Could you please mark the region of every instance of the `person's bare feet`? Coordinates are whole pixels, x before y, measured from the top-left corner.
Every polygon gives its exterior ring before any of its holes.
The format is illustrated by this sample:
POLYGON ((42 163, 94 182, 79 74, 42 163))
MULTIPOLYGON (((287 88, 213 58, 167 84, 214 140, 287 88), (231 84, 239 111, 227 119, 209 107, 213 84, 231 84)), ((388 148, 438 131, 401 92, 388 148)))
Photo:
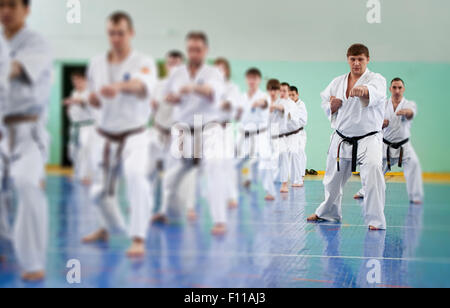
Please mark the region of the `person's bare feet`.
POLYGON ((130 247, 127 252, 127 256, 130 258, 140 258, 145 256, 145 243, 143 239, 138 238, 134 238, 132 243, 130 247))
POLYGON ((299 188, 304 187, 304 186, 303 182, 302 184, 292 184, 292 187, 295 188, 299 188))
POLYGON ((27 282, 36 282, 41 281, 45 279, 45 271, 39 271, 35 272, 31 272, 23 273, 21 279, 27 282))
POLYGON ((322 220, 315 214, 314 214, 309 217, 307 219, 308 222, 316 222, 322 220))
POLYGON ((289 192, 288 183, 282 183, 282 185, 280 191, 282 193, 287 193, 289 192))
POLYGON ((363 197, 362 195, 358 193, 356 194, 355 194, 353 198, 356 200, 360 200, 364 199, 364 195, 363 197))
POLYGON ((103 229, 101 229, 87 236, 82 239, 82 242, 86 244, 100 242, 107 242, 109 239, 109 235, 107 231, 103 229))
POLYGON ((238 208, 238 202, 235 200, 230 200, 232 201, 228 202, 228 206, 230 209, 234 209, 238 208))
POLYGON ((0 264, 5 263, 7 259, 6 256, 2 255, 0 255, 0 264))
POLYGON ((167 224, 168 222, 168 218, 163 214, 157 214, 152 217, 151 222, 153 224, 157 223, 158 224, 167 224))
POLYGON ((81 182, 83 186, 90 186, 92 183, 91 179, 88 177, 86 177, 82 179, 81 182))
POLYGON ((211 231, 212 235, 217 236, 221 236, 225 234, 227 230, 226 225, 227 224, 222 223, 218 223, 216 224, 215 224, 211 231))
POLYGON ((412 201, 412 204, 417 205, 423 205, 423 202, 421 201, 412 201))
POLYGON ((187 216, 188 220, 191 221, 196 221, 197 219, 197 215, 195 210, 191 209, 189 211, 188 209, 187 216))
POLYGON ((246 189, 250 189, 251 185, 251 181, 245 181, 243 184, 243 185, 246 189))
POLYGON ((266 194, 265 201, 274 201, 275 199, 275 197, 271 195, 268 194, 267 196, 266 194))
POLYGON ((373 226, 369 226, 369 230, 372 231, 381 231, 382 229, 377 228, 373 226))

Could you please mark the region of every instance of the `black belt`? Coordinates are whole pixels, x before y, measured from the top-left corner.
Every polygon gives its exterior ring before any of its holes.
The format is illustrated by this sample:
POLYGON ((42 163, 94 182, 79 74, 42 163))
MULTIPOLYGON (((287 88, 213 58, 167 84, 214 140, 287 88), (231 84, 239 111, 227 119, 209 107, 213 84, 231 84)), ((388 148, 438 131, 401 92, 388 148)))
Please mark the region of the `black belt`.
POLYGON ((272 139, 277 139, 285 137, 287 137, 297 134, 305 129, 303 127, 299 129, 288 133, 281 134, 277 136, 273 136, 272 139))
POLYGON ((257 135, 258 135, 267 131, 267 128, 265 128, 260 130, 254 131, 244 131, 245 138, 249 138, 254 136, 257 135))
POLYGON ((403 156, 404 153, 403 146, 404 145, 409 142, 409 138, 397 143, 393 143, 385 139, 383 139, 383 141, 387 146, 387 162, 389 172, 391 169, 391 165, 390 148, 399 149, 400 147, 400 154, 399 158, 398 167, 402 168, 403 156))
POLYGON ((337 167, 338 173, 340 170, 340 151, 342 143, 346 142, 353 146, 352 147, 352 172, 356 172, 357 161, 358 147, 358 141, 370 136, 372 136, 380 132, 376 131, 370 133, 363 136, 355 137, 347 137, 342 134, 338 131, 335 132, 343 139, 339 144, 338 146, 337 157, 337 167))

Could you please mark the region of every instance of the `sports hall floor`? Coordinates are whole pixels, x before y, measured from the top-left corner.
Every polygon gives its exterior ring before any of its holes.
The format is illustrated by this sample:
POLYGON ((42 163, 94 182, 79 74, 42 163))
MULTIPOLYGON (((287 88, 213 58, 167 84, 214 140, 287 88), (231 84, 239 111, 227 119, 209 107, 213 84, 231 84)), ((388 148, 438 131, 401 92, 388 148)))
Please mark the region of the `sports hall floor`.
POLYGON ((48 254, 48 277, 44 282, 31 284, 22 282, 14 256, 10 253, 6 262, 0 266, 0 287, 192 287, 196 288, 211 287, 225 288, 230 287, 368 287, 391 288, 426 287, 450 287, 450 181, 435 180, 426 182, 426 203, 422 206, 410 205, 407 198, 405 185, 400 178, 388 178, 386 212, 388 231, 369 232, 363 223, 360 203, 352 199, 353 193, 359 189, 358 177, 346 186, 343 204, 343 224, 307 224, 306 219, 323 199, 323 188, 319 177, 308 178, 303 189, 292 190, 288 196, 279 197, 276 203, 264 203, 262 190, 255 186, 251 191, 241 190, 241 205, 238 210, 230 212, 229 233, 221 239, 210 236, 211 221, 204 200, 199 201, 200 216, 198 222, 166 226, 151 226, 148 238, 148 253, 144 260, 131 261, 123 254, 129 243, 124 236, 115 237, 108 245, 82 245, 79 238, 95 228, 94 214, 83 198, 82 188, 62 175, 49 175, 47 185, 51 217, 51 236, 48 254), (71 259, 77 259, 81 261, 82 284, 69 285, 66 279, 66 262, 71 259), (381 283, 370 284, 366 278, 373 260, 378 260, 381 267, 381 283))

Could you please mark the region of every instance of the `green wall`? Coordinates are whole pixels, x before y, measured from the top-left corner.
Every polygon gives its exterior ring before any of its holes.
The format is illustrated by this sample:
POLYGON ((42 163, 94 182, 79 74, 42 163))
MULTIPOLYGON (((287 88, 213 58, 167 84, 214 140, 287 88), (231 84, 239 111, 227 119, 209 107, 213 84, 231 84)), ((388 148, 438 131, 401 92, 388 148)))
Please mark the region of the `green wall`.
MULTIPOLYGON (((412 141, 420 158, 425 172, 450 172, 450 159, 446 158, 450 150, 450 139, 447 135, 450 127, 450 94, 448 90, 450 86, 450 63, 385 62, 370 63, 370 70, 383 74, 389 82, 393 77, 402 77, 406 83, 406 98, 416 101, 418 108, 418 115, 413 124, 412 135, 412 141)), ((329 123, 320 107, 321 100, 319 94, 333 78, 346 72, 348 68, 346 62, 298 62, 264 61, 253 62, 252 61, 232 61, 233 79, 244 90, 245 86, 244 72, 251 66, 255 66, 261 69, 265 79, 274 78, 289 82, 299 87, 301 98, 306 102, 309 114, 309 122, 307 127, 308 139, 307 149, 308 161, 308 168, 313 168, 317 170, 324 170, 331 131, 329 123)), ((50 164, 60 164, 61 160, 61 90, 61 72, 62 62, 55 62, 54 86, 51 105, 49 127, 52 136, 51 159, 50 164)), ((83 63, 81 61, 72 61, 65 64, 83 63)))

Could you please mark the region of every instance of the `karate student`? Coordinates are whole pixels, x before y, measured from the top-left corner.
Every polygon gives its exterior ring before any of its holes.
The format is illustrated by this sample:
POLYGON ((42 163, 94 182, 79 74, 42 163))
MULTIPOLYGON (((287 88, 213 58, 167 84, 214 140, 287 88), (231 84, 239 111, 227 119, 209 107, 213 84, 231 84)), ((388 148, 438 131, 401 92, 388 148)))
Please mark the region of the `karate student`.
MULTIPOLYGON (((404 97, 405 87, 404 81, 400 78, 396 78, 391 81, 390 91, 392 95, 387 103, 385 113, 385 120, 383 126, 383 140, 384 144, 383 153, 383 167, 384 173, 389 172, 394 165, 398 164, 399 167, 403 167, 407 184, 407 189, 410 202, 418 205, 423 203, 424 193, 423 186, 422 171, 420 163, 415 151, 410 141, 411 135, 410 131, 413 119, 416 117, 417 113, 416 103, 408 100, 404 97)), ((355 198, 364 198, 365 194, 363 188, 355 196, 355 198)))
POLYGON ((49 139, 46 130, 47 110, 50 98, 52 62, 49 44, 43 37, 26 26, 26 19, 30 12, 30 0, 0 0, 0 19, 3 26, 3 36, 9 48, 10 56, 9 90, 4 109, 5 138, 10 162, 10 174, 18 203, 17 213, 12 236, 12 240, 15 252, 23 273, 22 278, 27 281, 42 280, 45 276, 48 223, 47 201, 44 189, 45 169, 49 139))
POLYGON ((173 209, 177 194, 180 188, 180 184, 186 176, 192 169, 201 164, 207 179, 206 193, 214 225, 212 231, 212 235, 223 235, 226 231, 226 201, 224 179, 222 175, 223 154, 221 140, 223 132, 221 125, 211 125, 219 120, 218 106, 224 91, 224 77, 217 68, 211 66, 205 63, 209 47, 207 35, 201 32, 190 32, 186 38, 187 55, 188 59, 187 64, 181 66, 174 70, 169 78, 166 90, 167 95, 166 100, 175 105, 174 114, 174 120, 176 127, 180 133, 179 137, 175 138, 171 153, 176 158, 165 176, 163 187, 164 191, 162 215, 157 220, 165 222, 173 209))
POLYGON ((366 67, 370 60, 369 49, 361 44, 354 44, 348 50, 347 57, 351 72, 334 79, 321 95, 323 102, 323 107, 331 122, 332 126, 336 131, 332 136, 328 157, 326 174, 324 178, 325 200, 318 208, 315 213, 309 217, 307 221, 331 221, 338 222, 342 221, 342 210, 341 206, 343 190, 345 185, 358 165, 360 166, 362 182, 365 183, 364 218, 370 230, 386 229, 386 222, 384 213, 385 199, 385 184, 382 167, 382 135, 380 131, 383 124, 386 96, 386 81, 383 76, 372 72, 366 67))
POLYGON ((116 231, 123 231, 127 228, 118 204, 118 177, 123 174, 126 186, 127 197, 130 208, 130 213, 128 233, 133 242, 127 253, 128 257, 142 257, 145 253, 145 240, 153 204, 152 189, 147 177, 148 173, 149 153, 149 136, 147 130, 147 126, 151 111, 149 102, 156 82, 156 67, 153 59, 132 49, 131 41, 135 34, 132 19, 126 12, 115 12, 108 18, 107 29, 110 45, 109 51, 94 58, 90 63, 88 73, 88 81, 91 94, 89 99, 91 104, 99 109, 99 119, 97 125, 98 137, 97 146, 94 153, 95 166, 102 169, 96 171, 91 190, 91 195, 99 210, 100 229, 82 240, 86 243, 108 240, 109 234, 116 231))
POLYGON ((226 80, 224 93, 221 99, 221 104, 219 105, 220 121, 225 129, 225 137, 224 141, 227 145, 227 149, 232 151, 225 152, 226 156, 223 165, 223 177, 228 180, 224 183, 226 186, 227 201, 230 208, 236 208, 238 205, 239 192, 238 191, 238 171, 236 167, 235 151, 234 130, 232 122, 236 117, 242 95, 237 85, 230 80, 231 76, 231 66, 228 60, 224 58, 219 58, 215 60, 215 65, 223 74, 226 80))
POLYGON ((291 165, 291 179, 293 187, 304 187, 304 179, 305 175, 307 158, 306 153, 306 149, 307 135, 305 129, 304 129, 307 124, 308 116, 306 106, 304 102, 300 99, 299 94, 298 88, 294 86, 290 86, 289 95, 291 99, 295 102, 298 108, 299 112, 298 124, 301 131, 296 134, 293 139, 294 142, 289 142, 289 144, 293 146, 292 150, 290 151, 291 165))
POLYGON ((91 162, 91 151, 92 135, 95 134, 95 121, 94 110, 89 104, 89 91, 87 87, 87 80, 83 71, 76 71, 71 74, 71 79, 74 89, 70 97, 64 100, 64 104, 67 109, 67 113, 71 123, 69 146, 69 154, 74 166, 74 175, 75 179, 80 180, 83 184, 88 185, 91 181, 93 169, 91 162))
POLYGON ((257 164, 259 176, 264 184, 266 192, 265 201, 274 201, 276 192, 273 183, 273 177, 272 162, 270 159, 272 155, 270 139, 268 130, 269 122, 269 98, 267 94, 260 89, 262 74, 257 68, 251 68, 246 72, 247 92, 243 95, 241 107, 238 114, 239 124, 238 154, 240 159, 242 160, 239 166, 248 170, 248 174, 243 184, 247 187, 251 186, 253 165, 257 164))
POLYGON ((288 193, 289 189, 288 185, 290 173, 290 161, 289 156, 293 146, 298 147, 298 141, 296 136, 299 131, 298 126, 298 110, 296 105, 289 97, 289 91, 290 87, 288 83, 284 83, 280 84, 278 80, 271 80, 268 84, 268 90, 270 98, 270 110, 271 114, 270 121, 271 126, 272 146, 276 158, 276 162, 279 167, 280 175, 280 180, 282 184, 280 192, 283 193, 288 193), (287 145, 291 142, 291 146, 287 145))

